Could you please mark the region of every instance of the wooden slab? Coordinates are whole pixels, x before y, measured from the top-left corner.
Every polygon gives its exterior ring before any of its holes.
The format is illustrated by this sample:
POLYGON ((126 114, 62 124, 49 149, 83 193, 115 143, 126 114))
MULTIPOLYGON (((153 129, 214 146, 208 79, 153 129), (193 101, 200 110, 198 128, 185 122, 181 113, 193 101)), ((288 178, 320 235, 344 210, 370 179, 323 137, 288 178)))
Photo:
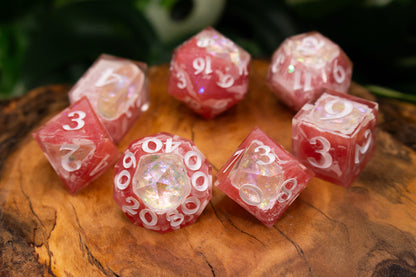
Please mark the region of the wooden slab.
MULTIPOLYGON (((19 144, 0 139, 3 150, 17 144, 17 149, 5 159, 0 182, 1 226, 1 275, 89 276, 144 276, 167 275, 230 276, 408 276, 416 274, 416 154, 412 148, 416 141, 406 137, 414 135, 416 109, 414 105, 383 101, 381 107, 379 125, 377 133, 377 147, 374 157, 349 190, 315 178, 275 225, 271 228, 267 228, 217 189, 213 187, 213 198, 195 225, 162 235, 132 225, 112 199, 112 169, 74 197, 69 194, 29 133, 23 136, 12 135, 19 144), (407 129, 407 135, 402 136, 401 128, 407 129)), ((174 133, 193 140, 212 164, 214 175, 226 161, 254 126, 258 126, 279 143, 291 150, 291 121, 293 114, 271 93, 265 82, 268 62, 255 60, 252 65, 249 93, 246 99, 224 114, 210 121, 204 120, 167 94, 168 65, 150 68, 151 107, 138 121, 118 147, 123 151, 131 140, 161 131, 174 133)), ((40 115, 49 118, 67 104, 65 94, 69 87, 55 87, 43 108, 35 107, 40 115)), ((2 104, 2 120, 24 100, 2 104)), ((352 94, 372 98, 366 90, 354 84, 351 89, 352 94)), ((24 99, 38 99, 36 91, 27 95, 24 99)))

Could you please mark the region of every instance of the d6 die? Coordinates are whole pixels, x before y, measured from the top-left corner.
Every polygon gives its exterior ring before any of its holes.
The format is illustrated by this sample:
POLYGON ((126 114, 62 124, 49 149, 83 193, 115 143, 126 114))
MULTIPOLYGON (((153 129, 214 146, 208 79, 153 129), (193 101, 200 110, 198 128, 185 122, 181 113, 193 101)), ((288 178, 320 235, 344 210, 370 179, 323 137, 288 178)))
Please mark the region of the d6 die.
POLYGON ((248 53, 212 28, 206 28, 176 49, 173 55, 171 63, 171 70, 168 87, 168 91, 171 95, 187 104, 193 110, 208 120, 223 112, 244 98, 247 92, 249 76, 248 75, 251 57, 248 53))
POLYGON ((184 227, 195 222, 208 203, 212 195, 212 180, 211 167, 205 157, 190 140, 166 133, 159 133, 132 142, 120 160, 115 166, 113 195, 114 199, 133 223, 148 229, 163 233, 184 227))
POLYGON ((216 186, 267 226, 271 227, 297 197, 310 181, 314 174, 300 163, 289 153, 276 143, 258 128, 255 128, 238 148, 231 158, 227 162, 218 172, 217 177, 216 186))
POLYGON ((345 187, 349 187, 370 159, 373 153, 375 145, 375 131, 378 109, 377 103, 349 95, 327 90, 314 104, 306 104, 296 115, 293 119, 292 128, 292 149, 296 157, 308 167, 316 173, 317 177, 321 178, 345 187))
POLYGON ((317 32, 311 32, 294 36, 285 40, 273 55, 267 78, 268 84, 272 91, 288 106, 297 112, 305 103, 316 100, 322 92, 320 88, 324 87, 344 93, 348 91, 350 85, 352 72, 352 63, 340 47, 327 38, 317 32))
POLYGON ((147 77, 147 68, 146 64, 108 55, 101 55, 97 60, 69 92, 69 96, 71 103, 75 102, 84 96, 87 96, 97 115, 115 143, 120 142, 123 137, 132 126, 143 111, 147 110, 149 103, 149 97, 147 77))
POLYGON ((95 114, 87 99, 85 96, 47 122, 43 127, 33 133, 33 137, 35 138, 48 160, 71 194, 74 194, 98 177, 117 161, 120 155, 120 153, 110 138, 95 114))

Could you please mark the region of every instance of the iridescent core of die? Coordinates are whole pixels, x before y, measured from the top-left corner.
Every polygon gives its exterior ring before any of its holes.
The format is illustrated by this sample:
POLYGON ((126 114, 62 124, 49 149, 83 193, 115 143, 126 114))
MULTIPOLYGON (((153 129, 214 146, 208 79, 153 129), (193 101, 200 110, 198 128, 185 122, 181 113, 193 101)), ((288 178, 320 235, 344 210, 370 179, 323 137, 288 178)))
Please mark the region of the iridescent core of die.
POLYGON ((280 187, 283 180, 283 171, 276 161, 266 164, 259 163, 259 161, 268 162, 268 158, 264 154, 263 150, 255 152, 255 150, 260 144, 254 140, 247 149, 238 163, 234 167, 230 173, 230 177, 232 185, 239 190, 243 185, 243 189, 239 193, 243 193, 248 200, 253 203, 259 203, 257 207, 264 210, 272 208, 276 201, 280 191, 280 187), (254 186, 258 187, 260 190, 248 189, 254 186), (261 195, 257 192, 262 192, 261 195))
POLYGON ((190 182, 185 170, 185 166, 180 156, 173 154, 160 153, 162 154, 153 154, 142 156, 133 178, 133 191, 146 205, 157 213, 163 213, 176 208, 180 205, 189 194, 191 190, 190 182))
POLYGON ((326 38, 319 34, 315 34, 313 35, 304 37, 301 39, 290 39, 284 48, 285 52, 289 55, 291 54, 293 60, 303 63, 307 66, 312 68, 319 69, 325 66, 329 62, 330 62, 339 55, 339 48, 334 44, 329 42, 326 38))
POLYGON ((366 117, 369 121, 374 118, 370 108, 366 105, 359 103, 346 100, 337 96, 330 95, 325 93, 315 104, 314 108, 309 113, 306 117, 309 121, 316 123, 321 128, 327 130, 339 132, 347 135, 352 134, 358 126, 366 117))
POLYGON ((127 111, 131 105, 135 102, 138 95, 137 90, 139 90, 144 80, 144 76, 134 64, 130 63, 126 63, 112 72, 107 78, 103 80, 96 86, 98 91, 97 107, 100 114, 105 118, 110 120, 118 117, 127 111))

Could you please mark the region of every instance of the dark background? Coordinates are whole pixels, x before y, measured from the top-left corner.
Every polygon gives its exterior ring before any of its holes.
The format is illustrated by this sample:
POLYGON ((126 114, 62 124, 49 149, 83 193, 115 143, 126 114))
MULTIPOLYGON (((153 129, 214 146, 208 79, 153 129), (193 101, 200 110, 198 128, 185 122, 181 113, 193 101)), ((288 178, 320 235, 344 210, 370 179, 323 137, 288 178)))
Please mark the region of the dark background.
MULTIPOLYGON (((199 2, 212 0, 123 0, 119 1, 97 0, 16 0, 0 4, 0 99, 20 95, 35 87, 58 83, 74 83, 102 52, 145 62, 151 65, 169 63, 173 49, 184 40, 202 29, 192 23, 186 31, 178 31, 172 38, 167 39, 160 35, 148 14, 148 8, 151 2, 167 13, 172 23, 185 22, 199 2)), ((219 0, 223 5, 212 5, 201 18, 200 24, 211 25, 251 53, 254 58, 269 59, 274 51, 285 38, 299 33, 316 30, 340 45, 354 63, 353 80, 367 86, 373 92, 380 95, 388 94, 409 101, 416 101, 416 0, 288 0, 284 1, 252 0, 219 0)))

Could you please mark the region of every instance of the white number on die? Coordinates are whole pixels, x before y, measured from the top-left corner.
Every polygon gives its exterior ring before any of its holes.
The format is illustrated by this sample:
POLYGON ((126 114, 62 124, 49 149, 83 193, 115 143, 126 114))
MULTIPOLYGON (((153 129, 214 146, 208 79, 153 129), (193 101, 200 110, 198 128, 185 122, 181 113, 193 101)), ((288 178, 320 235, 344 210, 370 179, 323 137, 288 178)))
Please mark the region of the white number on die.
POLYGON ((137 213, 138 208, 139 210, 140 205, 139 201, 136 198, 129 196, 130 197, 126 197, 125 201, 131 205, 123 205, 122 207, 122 211, 126 213, 126 212, 130 214, 131 215, 136 215, 137 213))
POLYGON ((310 139, 310 144, 312 145, 316 145, 318 141, 322 144, 322 149, 316 150, 314 151, 322 156, 321 161, 320 163, 317 162, 315 158, 309 157, 308 156, 307 160, 312 166, 323 169, 328 168, 332 165, 333 160, 331 155, 329 153, 331 146, 330 142, 325 138, 321 136, 317 136, 310 139))
POLYGON ((178 71, 180 72, 177 72, 176 77, 178 78, 179 82, 177 83, 177 87, 180 89, 184 89, 186 86, 186 82, 185 75, 182 71, 178 71))
POLYGON ((233 154, 233 156, 234 158, 223 171, 224 174, 238 158, 242 155, 245 150, 246 149, 241 149, 237 151, 233 154))
POLYGON ((76 126, 74 127, 69 126, 71 125, 66 124, 62 126, 64 130, 70 131, 77 130, 78 130, 84 127, 85 123, 85 121, 83 120, 86 116, 85 112, 81 111, 74 111, 70 113, 69 112, 68 117, 71 118, 71 121, 76 123, 76 126), (76 116, 78 117, 75 117, 76 116))
POLYGON ((279 203, 283 203, 289 200, 292 196, 294 190, 297 186, 297 182, 296 178, 290 178, 283 183, 281 187, 281 191, 278 196, 278 198, 277 198, 279 203), (288 183, 292 183, 292 185, 289 190, 286 186, 288 183))
POLYGON ((302 52, 305 56, 306 55, 316 54, 318 50, 322 48, 324 45, 325 44, 324 41, 316 39, 315 37, 305 37, 304 39, 303 37, 301 44, 300 43, 297 47, 297 50, 302 52))
POLYGON ((371 144, 372 138, 372 134, 370 130, 366 130, 364 134, 364 137, 367 139, 365 143, 361 146, 357 144, 355 150, 355 164, 359 164, 360 162, 360 154, 362 155, 366 153, 369 149, 371 144))
POLYGON ((114 73, 114 69, 110 68, 107 68, 96 82, 95 85, 97 87, 102 87, 108 84, 122 82, 124 77, 118 74, 114 73))
POLYGON ((302 90, 305 91, 310 91, 313 89, 311 84, 312 80, 312 75, 310 72, 306 72, 302 73, 302 71, 296 70, 294 76, 294 90, 304 89, 302 90), (303 86, 301 83, 302 74, 304 74, 304 79, 303 86))
POLYGON ((258 205, 263 201, 264 197, 262 190, 258 187, 254 185, 250 184, 245 184, 240 187, 239 192, 240 198, 246 203, 253 206, 257 206, 258 205), (252 197, 249 196, 251 195, 252 197))
POLYGON ((178 226, 184 221, 184 215, 180 213, 176 210, 175 210, 166 214, 166 218, 168 222, 169 221, 171 226, 173 227, 177 227, 178 226))
POLYGON ((61 146, 59 150, 62 151, 69 151, 68 153, 63 156, 62 155, 61 164, 62 166, 66 171, 71 172, 75 171, 80 169, 82 165, 81 161, 71 161, 71 155, 77 151, 80 147, 80 145, 70 144, 65 144, 61 146))
POLYGON ((320 118, 323 120, 329 120, 338 119, 346 116, 350 114, 353 110, 353 104, 349 101, 341 99, 333 99, 325 104, 324 109, 328 115, 325 117, 320 118), (339 111, 334 110, 334 106, 337 102, 342 104, 342 109, 343 110, 339 111))
POLYGON ((257 164, 264 165, 270 164, 274 162, 276 158, 270 147, 266 145, 261 145, 257 147, 256 147, 254 151, 256 153, 260 152, 262 150, 265 152, 260 153, 260 156, 264 156, 267 157, 267 161, 259 160, 256 161, 257 164))
POLYGON ((346 77, 345 69, 341 66, 338 65, 338 60, 336 60, 334 66, 333 71, 333 75, 336 82, 340 84, 344 82, 346 77))
POLYGON ((201 73, 203 73, 207 75, 212 73, 213 72, 211 68, 211 59, 208 55, 204 58, 206 59, 199 57, 193 60, 193 62, 194 74, 197 75, 201 73))

